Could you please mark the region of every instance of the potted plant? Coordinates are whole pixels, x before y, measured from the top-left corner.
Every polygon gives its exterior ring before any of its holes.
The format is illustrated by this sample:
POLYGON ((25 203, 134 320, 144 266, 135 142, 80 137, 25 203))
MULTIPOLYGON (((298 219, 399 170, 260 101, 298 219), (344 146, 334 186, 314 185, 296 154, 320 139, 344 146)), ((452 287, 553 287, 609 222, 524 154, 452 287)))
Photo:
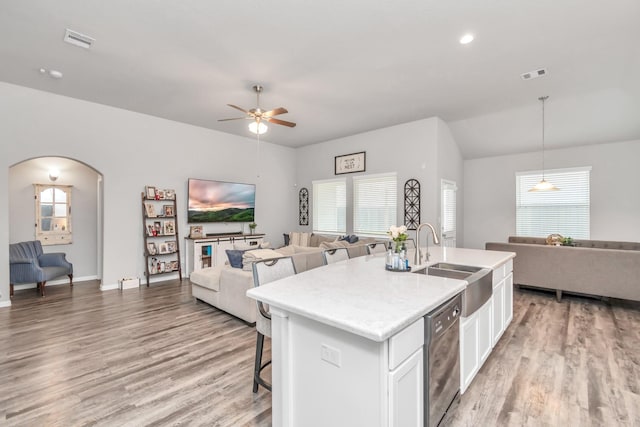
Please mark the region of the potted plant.
POLYGON ((254 222, 252 222, 248 224, 250 230, 250 234, 254 234, 255 230, 255 229, 257 226, 258 225, 254 222))

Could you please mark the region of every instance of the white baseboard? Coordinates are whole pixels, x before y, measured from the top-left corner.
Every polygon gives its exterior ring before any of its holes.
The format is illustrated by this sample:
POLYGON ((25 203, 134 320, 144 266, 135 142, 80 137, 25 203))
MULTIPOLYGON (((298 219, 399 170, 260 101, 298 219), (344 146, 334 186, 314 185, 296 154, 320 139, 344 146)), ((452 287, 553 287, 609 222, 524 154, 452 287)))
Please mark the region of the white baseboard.
POLYGON ((115 284, 101 284, 100 289, 102 291, 115 290, 119 289, 119 284, 117 283, 113 283, 115 284))
POLYGON ((9 307, 11 306, 11 301, 9 300, 7 301, 0 301, 0 308, 9 307))
MULTIPOLYGON (((159 277, 152 277, 149 283, 151 284, 164 281, 171 280, 179 278, 177 271, 175 274, 168 274, 164 275, 164 274, 159 277)), ((101 291, 117 290, 121 289, 118 282, 111 284, 104 284, 100 286, 101 291)), ((140 287, 146 287, 146 277, 140 277, 140 287)))
MULTIPOLYGON (((46 282, 46 286, 69 285, 69 279, 68 278, 64 279, 60 279, 46 282)), ((30 283, 28 284, 18 284, 14 285, 14 290, 33 289, 37 287, 37 283, 30 283)), ((82 277, 74 277, 74 283, 79 282, 94 280, 98 280, 98 276, 84 276, 82 277)))

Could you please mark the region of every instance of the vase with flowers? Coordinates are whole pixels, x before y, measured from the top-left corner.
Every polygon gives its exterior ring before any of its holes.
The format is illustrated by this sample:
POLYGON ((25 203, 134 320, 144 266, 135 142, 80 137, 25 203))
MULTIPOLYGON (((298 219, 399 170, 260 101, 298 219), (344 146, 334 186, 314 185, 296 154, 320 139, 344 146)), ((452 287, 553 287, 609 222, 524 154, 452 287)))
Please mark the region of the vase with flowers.
POLYGON ((407 227, 404 225, 398 227, 392 225, 387 233, 390 236, 394 243, 394 251, 399 254, 402 250, 406 250, 406 241, 408 237, 407 231, 407 227))
POLYGON ((385 268, 388 270, 397 271, 410 271, 408 260, 406 253, 406 241, 408 237, 406 225, 400 226, 391 226, 388 232, 388 234, 393 241, 393 249, 389 248, 385 264, 385 268))

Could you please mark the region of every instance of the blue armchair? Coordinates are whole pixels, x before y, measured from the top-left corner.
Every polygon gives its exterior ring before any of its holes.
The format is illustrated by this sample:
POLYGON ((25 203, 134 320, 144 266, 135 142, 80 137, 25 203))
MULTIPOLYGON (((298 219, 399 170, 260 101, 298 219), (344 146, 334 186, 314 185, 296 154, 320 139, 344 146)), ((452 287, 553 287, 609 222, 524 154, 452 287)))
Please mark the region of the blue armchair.
POLYGON ((14 288, 14 284, 29 283, 36 283, 41 295, 45 296, 45 285, 47 281, 62 276, 67 275, 70 280, 70 286, 73 286, 73 265, 67 261, 64 253, 43 253, 41 241, 32 241, 10 244, 9 257, 10 255, 10 295, 13 295, 14 288))

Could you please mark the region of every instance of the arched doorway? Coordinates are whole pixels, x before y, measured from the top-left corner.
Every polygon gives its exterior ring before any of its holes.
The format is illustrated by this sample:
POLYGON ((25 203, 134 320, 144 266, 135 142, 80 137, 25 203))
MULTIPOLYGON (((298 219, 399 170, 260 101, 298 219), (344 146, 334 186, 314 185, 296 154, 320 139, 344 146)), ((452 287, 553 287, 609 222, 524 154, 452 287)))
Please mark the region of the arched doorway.
MULTIPOLYGON (((78 160, 62 157, 49 156, 28 159, 12 165, 9 169, 9 243, 35 240, 35 222, 36 212, 34 200, 34 184, 48 184, 72 186, 71 216, 73 235, 72 243, 44 246, 44 252, 63 252, 67 254, 67 259, 74 264, 74 282, 102 279, 103 239, 103 175, 92 167, 78 160), (60 172, 55 182, 50 175, 52 169, 60 172)), ((54 285, 58 283, 68 283, 67 279, 49 282, 48 285, 54 285)), ((16 291, 36 285, 16 285, 16 291)))

